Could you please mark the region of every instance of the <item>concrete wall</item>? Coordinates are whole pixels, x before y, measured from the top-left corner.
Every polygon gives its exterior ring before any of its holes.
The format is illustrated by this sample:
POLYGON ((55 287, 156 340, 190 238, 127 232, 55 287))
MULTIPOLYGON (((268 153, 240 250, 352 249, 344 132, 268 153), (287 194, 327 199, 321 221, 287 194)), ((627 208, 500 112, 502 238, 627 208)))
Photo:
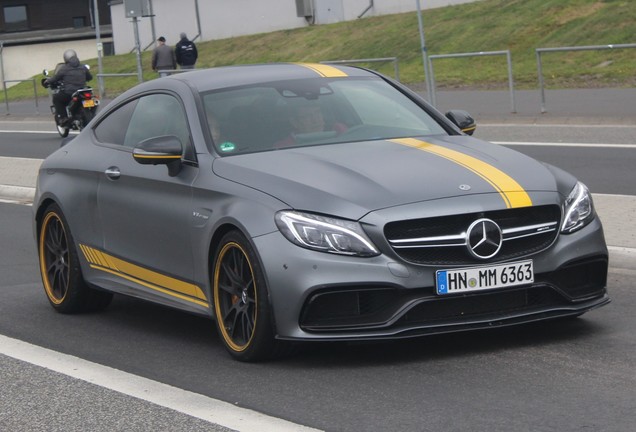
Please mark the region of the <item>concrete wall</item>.
MULTIPOLYGON (((197 40, 211 40, 258 33, 264 33, 279 30, 307 26, 305 19, 296 16, 295 4, 293 0, 198 0, 201 28, 201 34, 197 40)), ((193 39, 198 33, 194 0, 181 0, 177 2, 170 0, 152 0, 154 17, 155 37, 164 36, 170 46, 178 43, 180 32, 186 32, 189 38, 193 39)), ((135 42, 134 26, 131 18, 126 18, 124 4, 111 5, 111 16, 113 28, 115 54, 127 53, 134 49, 135 42)), ((138 21, 141 48, 154 47, 150 17, 141 17, 138 21)))
MULTIPOLYGON (((65 50, 70 49, 74 49, 77 53, 80 60, 95 58, 97 57, 97 49, 95 40, 76 40, 78 41, 55 42, 50 43, 3 47, 2 52, 2 63, 4 75, 3 80, 18 80, 29 79, 34 76, 39 77, 44 69, 53 70, 57 64, 63 61, 62 57, 65 50)), ((8 88, 19 83, 7 83, 8 88)), ((40 86, 39 80, 35 83, 40 86)))
MULTIPOLYGON (((197 40, 212 40, 310 26, 306 18, 296 16, 296 4, 294 0, 198 0, 200 17, 201 33, 197 40)), ((355 20, 373 2, 373 7, 366 12, 365 17, 408 12, 417 10, 416 0, 352 0, 314 0, 315 24, 324 24, 346 20, 355 20)), ((186 32, 192 40, 199 32, 197 26, 195 0, 152 0, 154 17, 155 37, 164 36, 170 46, 176 44, 180 32, 186 32)), ((115 54, 128 53, 134 49, 134 27, 131 19, 125 16, 124 3, 110 5, 115 54)), ((154 46, 151 27, 151 18, 144 17, 137 20, 142 50, 154 46)), ((426 9, 476 1, 477 0, 421 0, 421 8, 426 9)))

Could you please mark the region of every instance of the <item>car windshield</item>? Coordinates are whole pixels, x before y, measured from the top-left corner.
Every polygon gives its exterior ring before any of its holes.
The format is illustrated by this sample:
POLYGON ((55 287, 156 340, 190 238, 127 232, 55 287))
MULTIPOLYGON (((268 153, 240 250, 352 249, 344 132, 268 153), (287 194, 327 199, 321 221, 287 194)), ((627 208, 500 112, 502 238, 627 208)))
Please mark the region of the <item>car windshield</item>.
POLYGON ((403 137, 417 137, 444 134, 448 134, 434 119, 412 100, 379 78, 313 78, 309 79, 271 82, 204 93, 203 98, 208 123, 216 152, 222 155, 280 150, 295 147, 334 144, 357 141, 380 140, 403 137))

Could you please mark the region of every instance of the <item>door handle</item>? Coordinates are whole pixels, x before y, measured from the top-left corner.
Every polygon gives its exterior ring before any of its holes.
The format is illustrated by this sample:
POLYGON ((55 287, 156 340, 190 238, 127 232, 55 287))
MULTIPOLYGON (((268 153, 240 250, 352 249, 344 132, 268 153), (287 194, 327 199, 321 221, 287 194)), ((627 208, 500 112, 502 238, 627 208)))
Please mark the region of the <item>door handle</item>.
POLYGON ((117 167, 112 166, 108 168, 107 168, 104 173, 108 178, 112 180, 116 180, 120 178, 121 174, 120 169, 117 167))

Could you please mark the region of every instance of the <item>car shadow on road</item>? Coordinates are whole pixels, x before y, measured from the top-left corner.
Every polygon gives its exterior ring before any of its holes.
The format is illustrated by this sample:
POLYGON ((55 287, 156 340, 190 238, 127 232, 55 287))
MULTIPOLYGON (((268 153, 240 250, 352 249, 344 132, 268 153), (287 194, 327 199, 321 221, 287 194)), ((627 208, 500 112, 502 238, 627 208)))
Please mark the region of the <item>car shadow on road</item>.
POLYGON ((358 342, 306 344, 295 358, 286 360, 292 366, 335 367, 354 364, 363 365, 381 365, 428 361, 436 361, 468 355, 490 354, 502 351, 522 349, 528 347, 544 347, 581 341, 596 337, 605 332, 605 326, 591 317, 584 316, 577 318, 569 318, 502 328, 425 336, 394 341, 358 342))
MULTIPOLYGON (((152 356, 159 351, 163 354, 157 363, 179 364, 181 356, 186 355, 195 358, 207 358, 220 364, 234 363, 227 354, 217 334, 213 320, 130 297, 116 295, 110 307, 104 311, 77 315, 58 316, 54 319, 46 313, 43 318, 49 331, 66 335, 62 344, 73 348, 76 354, 98 362, 101 357, 117 352, 124 353, 144 361, 147 370, 155 360, 152 356)), ((605 321, 598 320, 591 314, 579 318, 561 319, 517 326, 419 337, 392 341, 340 342, 315 342, 299 344, 298 349, 291 355, 270 361, 267 367, 276 369, 280 368, 303 369, 308 367, 318 369, 356 365, 363 366, 405 364, 416 362, 436 361, 468 355, 488 354, 531 347, 543 347, 587 341, 608 332, 605 321)))

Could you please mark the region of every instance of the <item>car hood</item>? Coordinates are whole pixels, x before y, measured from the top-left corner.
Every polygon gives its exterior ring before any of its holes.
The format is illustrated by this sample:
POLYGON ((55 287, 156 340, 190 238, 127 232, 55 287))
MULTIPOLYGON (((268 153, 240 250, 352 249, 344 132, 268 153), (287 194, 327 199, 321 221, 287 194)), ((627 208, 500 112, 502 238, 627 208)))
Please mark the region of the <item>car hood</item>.
POLYGON ((448 136, 435 138, 383 140, 291 148, 275 151, 229 156, 216 159, 212 168, 216 175, 261 191, 277 198, 293 209, 323 213, 356 220, 374 210, 431 200, 475 194, 497 194, 501 196, 502 208, 532 205, 532 192, 557 191, 557 185, 553 174, 544 164, 513 150, 466 136, 448 136))

